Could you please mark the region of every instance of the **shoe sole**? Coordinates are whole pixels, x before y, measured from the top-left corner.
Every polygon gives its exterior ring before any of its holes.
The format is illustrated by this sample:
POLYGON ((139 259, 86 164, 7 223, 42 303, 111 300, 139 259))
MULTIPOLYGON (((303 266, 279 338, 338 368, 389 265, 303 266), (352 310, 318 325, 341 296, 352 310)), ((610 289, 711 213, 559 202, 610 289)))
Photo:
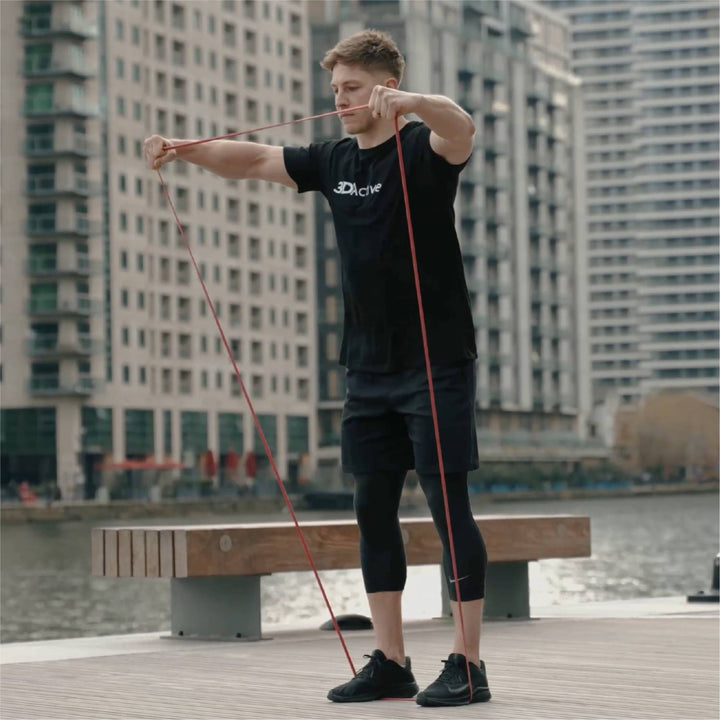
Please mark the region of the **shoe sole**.
POLYGON ((474 692, 471 700, 469 695, 461 696, 450 698, 435 698, 426 696, 421 693, 416 699, 417 704, 422 706, 439 707, 459 706, 474 703, 486 702, 490 700, 492 696, 489 690, 481 690, 477 692, 474 692))
POLYGON ((386 698, 412 698, 418 693, 419 687, 415 682, 393 688, 392 692, 384 693, 375 693, 363 695, 349 696, 334 694, 332 690, 328 693, 327 697, 330 701, 339 703, 358 702, 367 702, 379 700, 386 698))

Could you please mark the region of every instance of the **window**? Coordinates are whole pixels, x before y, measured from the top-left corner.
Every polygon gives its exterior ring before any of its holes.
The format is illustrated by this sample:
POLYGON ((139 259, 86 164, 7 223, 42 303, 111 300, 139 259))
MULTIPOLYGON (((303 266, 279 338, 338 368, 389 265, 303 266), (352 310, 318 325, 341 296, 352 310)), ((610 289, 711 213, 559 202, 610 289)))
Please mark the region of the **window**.
POLYGON ((182 5, 174 4, 173 3, 171 13, 171 22, 173 27, 181 30, 185 28, 185 9, 182 5))

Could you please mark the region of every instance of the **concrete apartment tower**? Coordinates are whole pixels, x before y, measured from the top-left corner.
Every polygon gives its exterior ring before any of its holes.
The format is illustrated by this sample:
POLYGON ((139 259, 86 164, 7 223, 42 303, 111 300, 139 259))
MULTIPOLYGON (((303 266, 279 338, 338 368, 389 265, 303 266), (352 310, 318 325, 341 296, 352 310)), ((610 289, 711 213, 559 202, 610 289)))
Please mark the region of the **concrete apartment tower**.
POLYGON ((566 16, 571 26, 572 71, 582 79, 585 115, 585 142, 587 163, 591 354, 594 400, 633 403, 652 390, 685 390, 717 397, 719 388, 718 319, 718 129, 719 94, 718 3, 697 0, 651 1, 544 0, 544 5, 566 16))
MULTIPOLYGON (((461 176, 456 215, 477 332, 479 363, 477 404, 481 457, 487 461, 572 462, 604 454, 586 441, 586 424, 591 409, 587 323, 584 139, 579 81, 570 71, 568 21, 535 3, 428 0, 371 2, 352 0, 344 2, 311 3, 314 112, 333 110, 328 74, 318 66, 325 52, 341 38, 368 26, 390 32, 409 62, 402 88, 412 91, 445 94, 462 104, 475 120, 478 135, 472 160, 461 176)), ((337 364, 343 314, 337 254, 331 218, 323 198, 316 204, 318 305, 319 423, 318 473, 332 479, 337 473, 344 376, 337 364)), ((339 137, 342 131, 335 117, 313 126, 317 140, 339 137)))
MULTIPOLYGON (((256 450, 260 476, 269 472, 254 426, 155 174, 143 166, 142 140, 154 132, 171 138, 204 137, 307 116, 310 109, 307 3, 251 0, 129 0, 125 2, 8 0, 2 3, 2 347, 2 482, 57 480, 65 497, 94 496, 98 461, 132 458, 173 459, 195 471, 209 449, 224 473, 227 456, 256 450)), ((316 441, 316 398, 314 220, 311 200, 282 187, 256 182, 226 181, 185 163, 176 163, 163 170, 173 197, 284 480, 296 478, 300 463, 311 462, 316 441)), ((310 140, 311 127, 300 124, 260 134, 254 139, 277 144, 302 144, 310 140)))

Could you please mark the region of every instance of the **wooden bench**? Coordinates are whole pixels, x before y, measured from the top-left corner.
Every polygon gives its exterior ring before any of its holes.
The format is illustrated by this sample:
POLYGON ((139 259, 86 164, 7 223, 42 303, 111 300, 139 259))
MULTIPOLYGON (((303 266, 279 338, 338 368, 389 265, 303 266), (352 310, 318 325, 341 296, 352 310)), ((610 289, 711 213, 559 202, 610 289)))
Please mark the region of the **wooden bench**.
MULTIPOLYGON (((264 524, 159 526, 95 528, 92 532, 92 572, 94 576, 122 578, 169 578, 171 583, 171 634, 176 637, 201 637, 261 639, 260 579, 262 575, 310 569, 293 523, 283 522, 264 524)), ((528 562, 548 558, 586 557, 590 555, 590 522, 587 516, 555 515, 551 516, 478 516, 476 520, 485 540, 489 559, 486 594, 485 616, 490 618, 529 617, 528 562)), ((358 528, 354 520, 303 522, 301 527, 318 570, 359 568, 358 528)), ((442 550, 440 540, 430 518, 401 520, 408 565, 440 564, 442 550)), ((443 614, 449 614, 447 593, 444 589, 443 614)))

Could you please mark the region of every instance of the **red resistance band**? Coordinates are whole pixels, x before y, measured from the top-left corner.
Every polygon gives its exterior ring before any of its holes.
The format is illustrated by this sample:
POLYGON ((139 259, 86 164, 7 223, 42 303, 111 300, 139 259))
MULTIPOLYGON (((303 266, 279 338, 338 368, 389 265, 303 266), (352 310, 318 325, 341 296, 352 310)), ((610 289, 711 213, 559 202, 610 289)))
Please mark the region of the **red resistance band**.
MULTIPOLYGON (((465 629, 449 508, 442 451, 422 299, 404 161, 397 116, 394 118, 394 126, 408 231, 423 347, 433 423, 450 547, 451 560, 458 607, 458 614, 463 638, 470 695, 469 702, 472 703, 472 685, 465 633, 465 629)), ((263 445, 279 488, 293 521, 306 556, 319 588, 353 675, 357 674, 348 649, 287 492, 281 478, 271 451, 222 326, 183 228, 161 172, 157 169, 159 179, 175 220, 184 245, 187 250, 219 333, 252 416, 253 422, 263 445)), ((368 104, 339 111, 334 111, 252 129, 164 147, 166 151, 179 149, 223 139, 241 136, 279 127, 368 108, 368 104)))

